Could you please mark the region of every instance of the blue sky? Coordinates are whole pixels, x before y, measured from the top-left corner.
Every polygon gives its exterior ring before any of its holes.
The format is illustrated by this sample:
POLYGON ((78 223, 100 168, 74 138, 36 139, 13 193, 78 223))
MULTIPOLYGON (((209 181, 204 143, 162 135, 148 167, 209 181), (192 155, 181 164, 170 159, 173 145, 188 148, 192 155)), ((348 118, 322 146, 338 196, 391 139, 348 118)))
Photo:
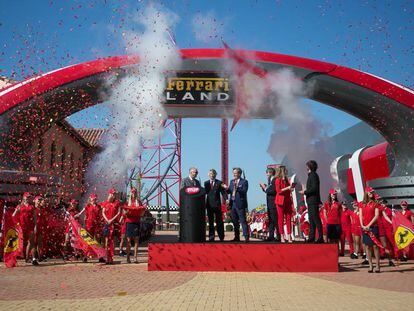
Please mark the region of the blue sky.
MULTIPOLYGON (((261 50, 301 56, 331 62, 366 71, 413 88, 414 50, 414 2, 408 1, 190 1, 157 2, 162 6, 176 13, 180 20, 174 32, 177 43, 181 48, 201 47, 220 47, 221 36, 234 48, 261 50), (192 30, 192 18, 197 14, 213 16, 218 22, 217 37, 207 42, 198 40, 192 30)), ((121 33, 132 28, 131 13, 146 6, 147 1, 14 1, 0 0, 0 74, 18 80, 36 73, 45 72, 64 66, 101 57, 125 53, 121 33)), ((230 166, 240 166, 246 169, 247 176, 251 184, 250 198, 251 206, 264 202, 264 198, 257 185, 260 181, 264 181, 264 166, 275 161, 266 152, 272 128, 272 121, 266 120, 243 120, 230 135, 230 166)), ((220 168, 220 120, 185 119, 183 123, 183 155, 182 160, 183 176, 189 166, 197 165, 204 180, 210 167, 220 168)), ((313 113, 323 122, 331 123, 330 134, 334 134, 356 123, 356 119, 342 112, 306 99, 305 104, 311 106, 313 113)), ((76 126, 89 127, 104 125, 105 111, 97 106, 70 118, 76 126)))

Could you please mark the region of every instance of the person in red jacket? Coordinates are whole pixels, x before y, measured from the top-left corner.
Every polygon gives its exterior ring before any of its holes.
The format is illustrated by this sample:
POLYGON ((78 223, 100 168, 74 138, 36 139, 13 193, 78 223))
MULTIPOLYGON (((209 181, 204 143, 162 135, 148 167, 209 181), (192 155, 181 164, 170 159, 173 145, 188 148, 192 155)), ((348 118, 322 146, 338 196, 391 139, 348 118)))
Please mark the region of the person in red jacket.
POLYGON ((134 239, 134 262, 138 264, 138 252, 140 229, 141 218, 147 208, 138 200, 136 188, 131 188, 131 195, 126 206, 124 207, 125 213, 126 232, 127 242, 126 252, 127 254, 127 262, 129 263, 131 262, 130 258, 131 240, 134 239))
POLYGON ((29 255, 32 255, 32 265, 38 265, 38 260, 35 255, 35 251, 36 247, 35 242, 35 231, 36 217, 35 210, 34 206, 30 204, 31 194, 27 192, 23 194, 21 203, 17 206, 13 214, 13 217, 17 217, 17 220, 20 225, 22 231, 23 237, 23 245, 26 245, 25 258, 26 262, 29 262, 29 255))
POLYGON ((107 255, 106 264, 113 264, 114 248, 114 238, 115 234, 114 229, 120 215, 120 202, 115 199, 116 191, 113 187, 108 192, 108 199, 100 204, 102 207, 102 215, 105 222, 104 228, 102 233, 105 238, 105 246, 107 251, 107 255))
POLYGON ((288 172, 285 166, 280 166, 277 170, 276 175, 276 179, 275 183, 276 187, 276 194, 275 201, 277 209, 278 217, 278 225, 279 231, 281 235, 281 242, 284 243, 285 242, 285 238, 284 221, 286 224, 286 233, 288 237, 288 242, 291 243, 292 241, 291 236, 291 232, 292 224, 291 219, 293 204, 291 192, 294 188, 294 184, 291 185, 289 180, 287 176, 288 172))
POLYGON ((372 254, 373 252, 376 260, 376 267, 375 272, 380 274, 380 259, 379 248, 376 243, 374 239, 379 239, 379 231, 377 221, 379 213, 379 209, 377 204, 374 198, 374 190, 370 187, 366 187, 364 197, 363 205, 360 211, 360 219, 361 227, 363 231, 363 242, 369 265, 368 273, 374 272, 372 258, 372 254))
POLYGON ((344 204, 342 204, 341 223, 341 229, 342 231, 340 241, 341 239, 340 246, 341 244, 340 256, 344 256, 345 252, 345 239, 346 239, 349 245, 350 257, 354 252, 354 245, 352 235, 351 223, 352 215, 352 211, 348 209, 348 207, 344 204))
POLYGON ((353 239, 354 248, 354 252, 350 254, 351 259, 358 259, 358 252, 360 252, 363 256, 363 248, 361 238, 362 233, 361 224, 359 218, 359 213, 360 205, 357 201, 353 201, 353 211, 351 215, 351 231, 353 239))
POLYGON ((327 225, 327 234, 328 242, 337 244, 339 250, 339 242, 341 235, 341 222, 342 206, 340 202, 338 202, 336 189, 330 189, 328 199, 324 204, 324 209, 327 225))

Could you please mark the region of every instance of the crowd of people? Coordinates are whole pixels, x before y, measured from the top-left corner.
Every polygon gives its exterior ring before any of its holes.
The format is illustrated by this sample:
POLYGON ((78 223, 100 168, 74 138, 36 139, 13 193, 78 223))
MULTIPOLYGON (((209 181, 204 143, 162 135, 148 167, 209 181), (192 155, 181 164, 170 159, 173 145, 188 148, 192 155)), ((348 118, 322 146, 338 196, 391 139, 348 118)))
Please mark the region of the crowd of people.
MULTIPOLYGON (((381 257, 388 258, 390 267, 394 265, 393 259, 406 261, 408 257, 408 251, 396 251, 392 220, 396 211, 390 210, 372 187, 366 187, 365 191, 364 200, 360 202, 354 201, 351 208, 344 202, 339 202, 337 190, 332 188, 326 201, 322 202, 320 194, 320 181, 317 172, 318 166, 317 162, 312 160, 305 163, 308 174, 306 185, 299 193, 303 195, 306 202, 297 212, 293 206, 292 193, 296 188, 296 184, 289 181, 287 167, 267 168, 266 173, 269 182, 260 184, 261 189, 266 193, 267 205, 267 217, 263 219, 264 223, 262 227, 267 231, 266 242, 278 241, 292 243, 292 231, 295 213, 300 220, 301 228, 306 243, 337 243, 339 256, 345 256, 345 240, 348 244, 350 257, 354 259, 363 258, 363 264, 369 265, 369 272, 380 272, 380 266, 379 262, 381 257), (374 257, 376 265, 375 271, 373 263, 374 257)), ((220 241, 224 240, 223 216, 220 202, 225 201, 234 229, 234 241, 240 241, 240 226, 245 242, 249 242, 251 217, 249 218, 247 203, 248 181, 241 177, 243 171, 237 167, 233 169, 233 177, 228 186, 216 178, 217 173, 213 168, 209 172, 209 180, 203 184, 206 191, 206 204, 209 227, 209 241, 214 241, 216 229, 220 241)), ((196 179, 198 172, 197 168, 192 167, 189 172, 189 176, 183 180, 181 187, 200 187, 200 182, 196 179)), ((414 217, 409 209, 406 201, 402 201, 400 213, 414 224, 414 217)))
POLYGON ((102 257, 98 260, 107 264, 113 264, 115 242, 119 243, 119 255, 126 256, 126 261, 131 264, 131 255, 135 263, 138 263, 138 247, 140 238, 143 234, 147 237, 152 230, 151 226, 146 228, 147 224, 140 221, 144 217, 152 217, 146 207, 138 198, 137 189, 132 187, 127 202, 121 202, 118 198, 118 192, 113 188, 109 189, 107 199, 98 204, 98 196, 94 193, 90 195, 86 204, 81 209, 78 201, 73 199, 66 204, 62 201, 54 202, 48 197, 39 195, 33 196, 29 193, 24 193, 21 200, 17 206, 5 205, 4 200, 0 202, 1 217, 3 225, 5 214, 9 213, 21 232, 21 238, 23 242, 23 256, 26 261, 36 265, 50 257, 62 256, 64 260, 81 259, 85 262, 88 261, 88 255, 80 250, 73 247, 72 242, 74 226, 70 220, 76 220, 87 232, 89 237, 99 245, 105 246, 106 258, 102 257), (133 252, 130 251, 133 245, 133 252))

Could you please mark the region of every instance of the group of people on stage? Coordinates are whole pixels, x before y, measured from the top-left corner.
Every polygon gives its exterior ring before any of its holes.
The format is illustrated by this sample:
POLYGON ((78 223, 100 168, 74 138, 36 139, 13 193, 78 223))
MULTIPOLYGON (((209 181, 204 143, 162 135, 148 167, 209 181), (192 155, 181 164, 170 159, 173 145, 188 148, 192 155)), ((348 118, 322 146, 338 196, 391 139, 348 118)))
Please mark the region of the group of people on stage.
MULTIPOLYGON (((127 262, 131 264, 131 245, 134 245, 134 262, 138 264, 138 252, 141 218, 147 211, 146 206, 139 200, 136 188, 132 187, 128 201, 122 204, 117 197, 117 191, 113 188, 109 189, 107 199, 98 204, 98 196, 94 193, 89 196, 88 201, 82 209, 79 208, 79 201, 72 199, 67 206, 62 207, 65 221, 65 238, 62 247, 62 254, 65 260, 69 260, 69 255, 72 254, 77 257, 83 257, 83 261, 87 262, 87 256, 71 248, 71 234, 73 229, 69 220, 70 216, 78 221, 84 216, 84 227, 91 237, 105 246, 106 252, 106 258, 99 258, 99 261, 113 264, 115 238, 119 241, 120 256, 126 256, 127 262), (126 239, 126 253, 124 249, 126 239)), ((36 265, 46 258, 44 244, 54 234, 52 228, 51 205, 48 199, 40 195, 34 197, 29 193, 24 193, 20 202, 14 209, 11 215, 21 229, 24 248, 24 257, 26 261, 36 265)))
MULTIPOLYGON (((305 188, 298 192, 306 197, 306 204, 300 213, 306 210, 309 226, 309 233, 305 243, 338 243, 340 257, 345 255, 345 241, 349 243, 350 258, 357 259, 359 254, 364 258, 363 264, 369 264, 369 272, 380 272, 379 260, 382 255, 388 257, 390 267, 394 265, 393 259, 407 260, 407 252, 395 252, 395 242, 392 224, 393 211, 387 207, 371 186, 366 188, 363 202, 354 201, 351 209, 344 203, 338 201, 338 192, 334 189, 330 189, 328 199, 323 203, 320 194, 320 181, 317 173, 318 165, 316 161, 311 160, 306 163, 308 176, 305 188), (375 256, 376 268, 374 271, 373 262, 375 256)), ((247 196, 248 188, 248 180, 241 178, 242 170, 236 166, 233 170, 233 178, 228 185, 217 179, 217 173, 213 168, 209 172, 209 179, 204 184, 206 195, 206 206, 209 225, 209 241, 214 241, 215 233, 215 227, 220 241, 224 241, 224 229, 222 209, 222 198, 225 202, 234 227, 234 241, 240 241, 240 225, 246 243, 250 236, 247 216, 248 210, 247 196)), ((264 241, 292 242, 291 234, 292 230, 292 215, 294 211, 292 193, 296 185, 289 180, 286 166, 280 166, 276 168, 267 168, 266 173, 268 180, 267 184, 261 182, 260 187, 266 193, 267 207, 268 236, 264 241)), ((198 169, 192 166, 189 176, 182 181, 181 187, 201 186, 197 179, 198 169)), ((406 201, 401 201, 401 214, 414 223, 414 217, 409 209, 406 201)))

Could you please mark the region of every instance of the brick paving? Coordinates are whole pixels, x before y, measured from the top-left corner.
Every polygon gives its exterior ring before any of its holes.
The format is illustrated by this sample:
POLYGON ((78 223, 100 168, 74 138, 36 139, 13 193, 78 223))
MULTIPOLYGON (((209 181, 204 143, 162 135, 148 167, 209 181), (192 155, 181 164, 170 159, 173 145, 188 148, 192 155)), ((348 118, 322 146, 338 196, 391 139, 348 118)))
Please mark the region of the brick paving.
MULTIPOLYGON (((95 263, 65 263, 60 260, 49 261, 37 267, 20 263, 18 268, 12 269, 0 268, 0 310, 174 310, 321 310, 330 309, 353 310, 357 309, 372 310, 386 310, 407 309, 414 304, 414 262, 404 263, 397 267, 386 267, 384 260, 381 274, 367 274, 367 268, 360 265, 361 260, 353 260, 344 257, 340 258, 341 273, 278 273, 196 272, 148 272, 146 261, 147 255, 145 246, 140 248, 140 264, 125 264, 125 258, 116 257, 118 264, 111 266, 95 263)), ((160 238, 174 240, 174 235, 168 235, 160 238)))

